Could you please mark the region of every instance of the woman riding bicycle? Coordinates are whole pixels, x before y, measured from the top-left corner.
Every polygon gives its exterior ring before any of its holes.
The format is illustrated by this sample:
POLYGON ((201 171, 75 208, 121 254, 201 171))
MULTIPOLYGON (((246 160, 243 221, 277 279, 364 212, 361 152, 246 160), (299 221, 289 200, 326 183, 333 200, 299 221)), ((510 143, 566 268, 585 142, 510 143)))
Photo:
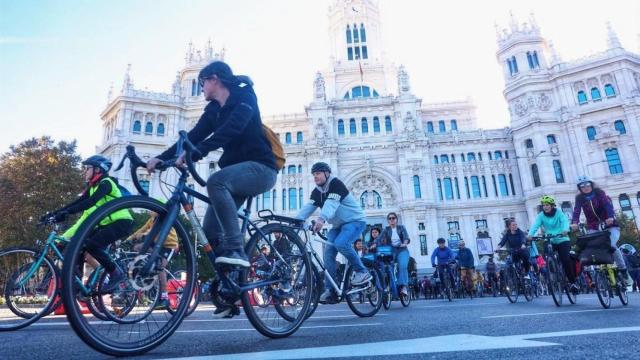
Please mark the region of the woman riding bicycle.
POLYGON ((398 265, 398 276, 397 283, 401 288, 400 290, 403 295, 408 295, 408 267, 410 255, 409 251, 407 247, 410 241, 408 233, 406 229, 403 225, 398 225, 398 217, 396 213, 392 212, 387 215, 388 225, 382 232, 378 238, 379 240, 378 245, 383 241, 393 247, 393 256, 394 260, 398 265))
POLYGON ((561 235, 551 239, 553 250, 557 251, 565 273, 571 285, 573 291, 580 289, 576 283, 575 267, 571 260, 570 255, 571 246, 569 237, 567 235, 569 232, 569 223, 566 215, 562 212, 557 210, 555 199, 545 194, 541 199, 541 204, 544 210, 538 214, 528 234, 528 239, 535 235, 540 227, 544 227, 544 232, 549 235, 561 235))
POLYGON ((529 279, 530 260, 529 262, 530 253, 527 247, 527 239, 525 234, 519 227, 514 218, 507 221, 507 230, 498 245, 499 249, 505 245, 508 245, 508 247, 513 253, 512 262, 513 260, 515 264, 518 260, 522 262, 525 278, 529 279))
POLYGON ((596 187, 594 182, 588 176, 579 176, 577 180, 577 185, 579 192, 576 196, 574 210, 572 215, 571 228, 575 231, 578 229, 578 225, 581 212, 584 212, 588 234, 598 232, 600 224, 605 223, 605 229, 609 234, 612 250, 615 249, 614 255, 614 259, 619 272, 623 275, 622 277, 626 280, 628 276, 625 262, 621 252, 617 247, 617 242, 620 237, 620 228, 616 221, 612 201, 601 188, 596 187))

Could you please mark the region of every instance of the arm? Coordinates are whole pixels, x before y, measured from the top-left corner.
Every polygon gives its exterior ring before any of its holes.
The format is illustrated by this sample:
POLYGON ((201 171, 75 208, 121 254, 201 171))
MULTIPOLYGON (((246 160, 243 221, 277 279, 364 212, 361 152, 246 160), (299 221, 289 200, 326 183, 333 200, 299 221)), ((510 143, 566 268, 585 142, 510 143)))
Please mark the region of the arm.
POLYGON ((604 203, 605 209, 607 214, 607 218, 615 218, 615 214, 612 202, 610 198, 608 196, 604 195, 605 200, 604 203))
POLYGON ((324 204, 321 210, 320 216, 325 222, 334 217, 337 210, 340 205, 340 201, 339 200, 331 199, 327 199, 324 204))
POLYGON ((579 222, 579 218, 581 213, 582 207, 582 201, 578 200, 578 197, 576 197, 576 200, 575 205, 573 210, 571 223, 576 224, 580 223, 579 222))
MULTIPOLYGON (((135 240, 145 235, 151 228, 154 222, 152 217, 150 217, 145 223, 142 227, 141 227, 134 233, 127 237, 127 240, 135 240)), ((170 230, 174 231, 173 229, 170 230)))
MULTIPOLYGON (((96 190, 93 195, 82 198, 75 202, 71 205, 66 207, 65 210, 71 214, 86 210, 90 208, 96 204, 99 200, 106 196, 110 194, 112 190, 112 186, 110 181, 101 180, 100 184, 96 190)), ((89 193, 87 190, 87 195, 89 193)))
MULTIPOLYGON (((193 129, 188 132, 187 137, 194 144, 198 144, 214 131, 215 121, 217 117, 220 107, 217 101, 212 101, 205 107, 205 111, 193 129)), ((159 159, 163 160, 167 160, 181 154, 176 154, 177 144, 174 144, 168 149, 156 157, 159 159)))
POLYGON ((298 213, 295 217, 302 220, 305 220, 309 218, 317 208, 317 207, 314 201, 310 201, 310 202, 305 203, 298 213))
POLYGON ((432 267, 435 267, 435 261, 437 254, 439 248, 436 248, 432 253, 431 257, 431 261, 432 267))
POLYGON ((498 243, 498 247, 500 248, 504 246, 506 244, 507 238, 507 232, 505 232, 502 237, 500 242, 498 243))
POLYGON ((410 242, 410 240, 407 229, 406 228, 404 225, 401 225, 401 227, 404 233, 404 237, 402 243, 406 245, 408 245, 410 242))
POLYGON ((528 236, 530 236, 530 237, 535 235, 542 224, 542 214, 538 214, 534 222, 534 223, 529 231, 528 236))
POLYGON ((215 150, 227 144, 242 134, 244 130, 249 123, 256 110, 255 102, 247 99, 239 102, 232 111, 227 120, 216 130, 212 136, 201 142, 196 146, 204 158, 210 151, 215 150))
POLYGON ((567 216, 562 213, 561 211, 557 211, 556 216, 560 216, 561 231, 565 234, 569 233, 570 229, 570 225, 567 216))

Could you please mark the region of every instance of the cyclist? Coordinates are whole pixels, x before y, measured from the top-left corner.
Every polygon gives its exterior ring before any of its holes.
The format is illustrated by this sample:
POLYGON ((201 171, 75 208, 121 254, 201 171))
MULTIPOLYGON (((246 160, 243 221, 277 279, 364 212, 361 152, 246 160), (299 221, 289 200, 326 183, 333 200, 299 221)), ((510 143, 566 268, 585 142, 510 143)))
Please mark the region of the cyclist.
POLYGON ((393 248, 393 256, 394 260, 398 265, 398 269, 397 284, 401 287, 400 290, 403 295, 408 295, 408 270, 410 254, 407 247, 410 241, 408 232, 403 225, 398 225, 398 217, 396 213, 392 212, 387 215, 388 225, 382 232, 378 238, 381 243, 391 244, 393 248))
POLYGON ((570 258, 569 253, 571 249, 570 240, 567 235, 569 231, 569 223, 566 215, 557 209, 555 199, 545 194, 541 199, 541 204, 544 210, 538 214, 528 234, 529 241, 536 233, 541 226, 544 227, 544 233, 552 235, 562 235, 562 236, 551 239, 553 250, 557 251, 565 273, 571 285, 571 290, 576 291, 580 288, 576 283, 575 267, 570 258))
POLYGON ((377 227, 372 227, 370 231, 370 234, 369 241, 367 244, 368 248, 370 251, 374 251, 377 246, 377 239, 382 231, 377 227))
MULTIPOLYGON (((437 241, 438 246, 432 254, 431 259, 431 263, 433 268, 437 268, 437 273, 440 278, 442 284, 443 284, 442 280, 444 275, 447 273, 446 268, 449 262, 455 259, 454 253, 452 252, 450 248, 446 246, 446 240, 443 238, 438 238, 437 241), (437 264, 435 263, 437 258, 437 264)), ((451 280, 452 285, 453 283, 452 274, 450 272, 451 280)))
MULTIPOLYGON (((83 169, 83 175, 87 187, 78 199, 47 216, 54 216, 57 221, 64 221, 68 215, 83 211, 82 216, 61 236, 66 239, 72 238, 80 226, 97 208, 114 199, 122 197, 122 193, 115 179, 107 175, 113 163, 104 156, 94 155, 82 161, 83 169)), ((109 274, 109 282, 103 285, 101 290, 106 293, 111 292, 116 289, 120 282, 124 281, 127 277, 126 273, 116 265, 107 252, 107 247, 113 242, 129 234, 133 224, 133 219, 130 213, 126 209, 114 212, 104 219, 89 235, 86 247, 87 251, 109 274)), ((91 259, 86 260, 91 263, 91 259)))
POLYGON ((574 209, 571 222, 571 227, 575 232, 578 228, 578 225, 581 212, 584 212, 587 224, 587 233, 593 233, 599 231, 599 225, 604 222, 605 228, 610 234, 610 239, 612 250, 615 249, 614 258, 618 271, 622 274, 625 284, 628 274, 625 262, 621 252, 616 246, 617 242, 620 237, 620 229, 616 221, 613 205, 610 199, 603 190, 595 186, 595 183, 588 177, 583 175, 578 177, 577 181, 577 185, 579 192, 576 196, 574 209))
MULTIPOLYGON (((324 261, 329 276, 336 278, 336 257, 338 252, 344 256, 355 269, 351 281, 351 285, 361 285, 370 281, 372 277, 362 263, 353 246, 354 242, 360 237, 366 226, 364 219, 364 214, 359 204, 341 180, 333 176, 330 166, 322 161, 313 165, 311 170, 316 186, 310 196, 310 202, 304 205, 296 216, 299 219, 305 220, 310 217, 317 208, 322 209, 312 228, 313 232, 319 232, 327 222, 333 226, 327 235, 328 239, 335 246, 325 246, 324 261)), ((330 281, 325 281, 325 290, 321 295, 319 301, 326 302, 333 298, 333 291, 330 281)))
POLYGON ((459 240, 459 249, 458 254, 456 258, 459 262, 461 278, 462 284, 467 287, 467 291, 472 291, 473 282, 474 276, 474 270, 475 266, 473 252, 468 248, 466 248, 464 240, 459 240))
MULTIPOLYGON (((188 134, 189 140, 194 143, 203 157, 219 148, 224 149, 219 161, 221 169, 210 176, 207 182, 207 190, 211 203, 206 212, 203 224, 207 237, 216 250, 217 255, 215 263, 248 267, 250 263, 243 249, 243 237, 240 231, 237 212, 246 199, 268 191, 275 185, 277 174, 276 162, 271 145, 264 132, 252 81, 247 76, 235 76, 229 66, 221 61, 214 61, 200 71, 198 79, 202 87, 205 100, 209 102, 195 127, 188 134)), ((147 163, 148 172, 153 172, 158 164, 175 156, 177 143, 172 147, 147 163)), ((176 165, 184 166, 186 153, 183 152, 176 161, 176 165)), ((194 162, 201 159, 193 157, 194 162)))
POLYGON ((524 274, 524 278, 528 279, 530 278, 529 274, 530 264, 529 257, 530 259, 530 252, 527 248, 527 239, 525 233, 519 229, 517 222, 513 219, 507 220, 507 229, 498 245, 499 249, 506 245, 513 251, 513 256, 512 261, 516 262, 521 261, 524 274))
POLYGON ((496 262, 495 264, 493 256, 490 256, 486 265, 486 279, 489 283, 493 289, 494 286, 498 286, 497 267, 496 262))

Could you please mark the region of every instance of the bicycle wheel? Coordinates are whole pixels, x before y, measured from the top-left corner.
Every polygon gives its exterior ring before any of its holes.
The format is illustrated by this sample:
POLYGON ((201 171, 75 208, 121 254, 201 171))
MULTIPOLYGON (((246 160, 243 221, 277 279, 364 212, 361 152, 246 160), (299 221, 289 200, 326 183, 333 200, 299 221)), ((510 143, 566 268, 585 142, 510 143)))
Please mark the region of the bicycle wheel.
POLYGON ((271 265, 269 271, 254 271, 250 268, 242 271, 241 276, 243 287, 252 289, 242 293, 242 303, 245 314, 253 326, 263 335, 273 338, 280 338, 288 336, 294 333, 308 316, 314 290, 314 277, 312 271, 308 271, 312 265, 302 241, 293 229, 273 222, 264 226, 254 233, 245 247, 245 252, 255 265, 257 260, 266 261, 271 265), (255 289, 264 294, 269 300, 262 305, 257 303, 252 295, 255 289), (269 255, 262 254, 262 246, 269 248, 269 255), (264 284, 259 286, 253 286, 262 283, 264 284))
POLYGON ((367 269, 373 278, 365 284, 354 286, 351 285, 351 277, 355 271, 354 267, 349 267, 347 274, 347 278, 345 286, 345 295, 347 303, 351 310, 357 315, 361 317, 370 317, 376 314, 382 306, 383 298, 383 292, 381 280, 381 274, 377 269, 369 268, 367 269), (354 296, 360 298, 360 294, 364 295, 367 301, 358 301, 354 300, 354 296))
POLYGON ((532 284, 532 280, 522 277, 521 280, 522 280, 523 288, 523 294, 527 302, 529 302, 533 300, 534 294, 534 288, 532 284))
MULTIPOLYGON (((175 271, 174 274, 169 274, 169 271, 165 269, 165 273, 167 274, 167 292, 169 305, 167 308, 168 313, 174 314, 178 306, 181 302, 182 296, 184 296, 184 286, 186 282, 183 278, 182 274, 187 274, 184 270, 175 271)), ((199 304, 201 296, 200 282, 196 281, 194 286, 189 304, 185 317, 191 315, 196 309, 199 304)))
POLYGON ((410 293, 405 295, 400 290, 399 293, 400 301, 403 307, 407 307, 410 305, 411 301, 411 297, 410 293))
MULTIPOLYGON (((86 303, 87 307, 91 313, 93 315, 97 318, 103 321, 109 321, 110 319, 105 315, 106 310, 101 306, 98 293, 98 284, 97 281, 93 289, 95 294, 88 299, 86 303)), ((95 276, 100 276, 93 273, 96 271, 101 271, 95 268, 92 272, 89 278, 93 278, 95 276)))
POLYGON ((381 272, 381 282, 383 289, 383 302, 382 304, 385 310, 389 310, 393 299, 393 296, 391 286, 389 279, 389 275, 385 272, 381 272))
POLYGON ((627 306, 629 302, 628 296, 627 292, 628 290, 626 286, 624 286, 623 275, 619 272, 616 277, 617 281, 617 293, 622 305, 627 306))
POLYGON ((563 287, 568 299, 571 304, 576 304, 577 302, 577 291, 574 291, 571 286, 562 267, 558 268, 561 270, 560 277, 561 278, 563 287))
MULTIPOLYGON (((100 207, 85 220, 76 233, 74 240, 68 246, 62 273, 63 286, 62 291, 65 308, 69 322, 76 333, 86 344, 103 353, 116 356, 130 356, 142 354, 160 345, 177 329, 185 315, 188 305, 188 299, 182 299, 175 313, 171 314, 166 311, 149 311, 154 305, 145 292, 151 290, 158 281, 159 267, 154 265, 148 274, 142 274, 143 267, 147 264, 150 254, 139 254, 125 265, 126 279, 111 294, 102 294, 98 286, 98 293, 91 288, 87 289, 80 279, 76 277, 75 270, 81 262, 86 251, 87 242, 103 222, 109 223, 108 219, 116 216, 115 212, 128 212, 134 219, 134 223, 120 239, 127 238, 148 221, 155 221, 151 231, 160 227, 167 217, 167 210, 164 204, 152 198, 140 196, 130 196, 110 201, 100 207), (136 293, 135 305, 123 316, 118 316, 119 322, 94 322, 91 316, 83 314, 80 305, 75 301, 77 297, 99 295, 104 298, 108 296, 115 302, 118 296, 127 296, 136 293), (155 220, 151 220, 151 213, 155 213, 155 220)), ((185 292, 191 293, 195 283, 195 255, 193 249, 193 242, 181 223, 175 220, 170 228, 176 232, 178 244, 181 250, 180 254, 173 257, 167 265, 178 264, 187 271, 185 292)), ((155 239, 158 245, 166 239, 155 239)), ((120 245, 112 244, 116 251, 120 245)), ((116 301, 115 306, 121 306, 116 301)))
POLYGON ((560 275, 559 265, 555 257, 549 257, 547 260, 547 277, 548 275, 547 283, 549 292, 551 295, 556 306, 561 306, 563 301, 562 298, 562 281, 560 275))
POLYGON ((154 310, 160 296, 157 282, 150 287, 145 289, 137 289, 128 282, 126 286, 118 291, 107 294, 102 294, 102 288, 109 280, 108 274, 104 271, 101 275, 97 284, 97 293, 102 295, 97 295, 99 306, 105 316, 111 321, 121 324, 131 324, 145 320, 148 315, 154 310))
POLYGON ((608 309, 611 305, 610 290, 610 285, 608 277, 604 274, 602 270, 596 270, 595 275, 594 282, 597 296, 599 301, 603 308, 608 309))
POLYGON ((2 292, 0 299, 0 331, 9 331, 23 328, 35 322, 42 317, 48 315, 55 304, 55 299, 58 294, 59 276, 58 270, 50 259, 46 256, 38 263, 37 253, 34 249, 24 248, 10 248, 0 252, 0 281, 2 292))
POLYGON ((514 267, 509 267, 505 273, 505 291, 509 302, 514 303, 517 301, 519 293, 518 286, 518 279, 516 271, 514 267))
POLYGON ((446 273, 443 277, 444 294, 450 303, 453 299, 453 290, 451 282, 451 279, 446 273))

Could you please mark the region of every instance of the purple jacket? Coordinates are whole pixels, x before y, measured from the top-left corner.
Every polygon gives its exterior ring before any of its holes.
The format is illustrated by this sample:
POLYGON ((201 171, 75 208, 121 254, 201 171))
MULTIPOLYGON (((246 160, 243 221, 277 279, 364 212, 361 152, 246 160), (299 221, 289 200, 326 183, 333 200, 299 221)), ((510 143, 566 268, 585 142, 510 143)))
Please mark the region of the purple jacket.
POLYGON ((614 218, 614 224, 610 227, 617 227, 618 225, 615 219, 615 215, 613 205, 610 199, 602 189, 594 189, 591 195, 580 194, 576 196, 576 200, 571 222, 575 224, 579 223, 579 219, 581 212, 584 212, 586 219, 588 229, 597 230, 599 229, 599 224, 604 222, 606 218, 614 218))

